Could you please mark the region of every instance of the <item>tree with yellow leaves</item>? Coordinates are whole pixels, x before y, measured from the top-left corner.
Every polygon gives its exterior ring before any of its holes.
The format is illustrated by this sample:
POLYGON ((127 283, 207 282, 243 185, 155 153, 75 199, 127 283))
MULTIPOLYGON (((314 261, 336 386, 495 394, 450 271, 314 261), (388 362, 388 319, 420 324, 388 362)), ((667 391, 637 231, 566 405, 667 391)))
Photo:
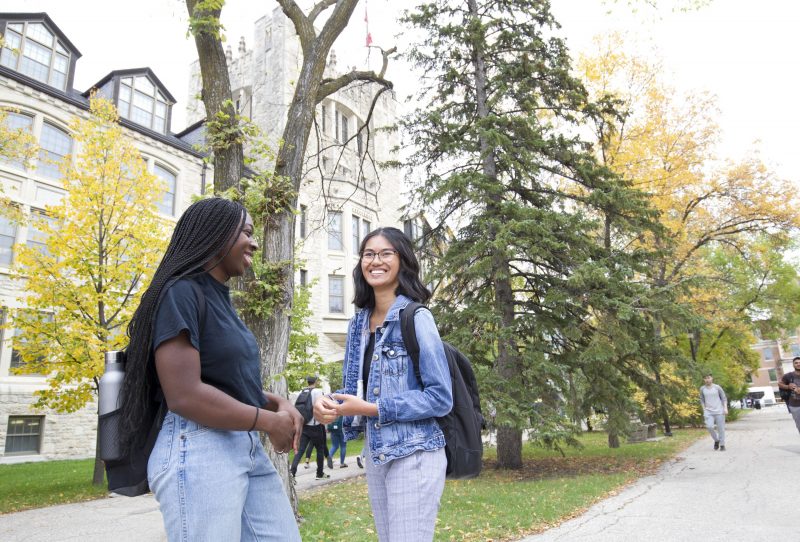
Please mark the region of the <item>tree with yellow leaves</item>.
MULTIPOLYGON (((582 77, 595 100, 611 100, 624 114, 620 116, 607 115, 595 124, 595 134, 603 163, 650 195, 651 204, 658 210, 663 229, 659 235, 647 234, 635 241, 658 251, 648 274, 653 290, 673 290, 696 316, 684 333, 670 331, 659 314, 652 315, 655 341, 667 341, 684 349, 687 355, 686 367, 697 370, 721 365, 720 357, 730 358, 731 352, 737 352, 739 365, 745 368, 754 362, 749 354, 748 311, 762 299, 764 290, 742 282, 738 291, 749 291, 753 296, 739 296, 730 291, 731 277, 723 271, 729 268, 714 259, 724 250, 750 261, 757 261, 767 238, 774 252, 786 246, 787 235, 800 224, 795 211, 796 192, 790 184, 770 171, 755 154, 737 160, 720 160, 715 152, 721 133, 713 118, 717 111, 714 98, 700 94, 681 95, 661 81, 660 66, 626 54, 621 36, 612 36, 597 40, 597 55, 578 62, 582 77)), ((650 360, 655 379, 660 381, 662 360, 650 360)), ((666 432, 670 429, 665 407, 662 411, 666 432)))
MULTIPOLYGON (((118 121, 116 110, 109 101, 93 97, 89 117, 76 119, 71 126, 78 153, 73 162, 68 156, 61 165, 66 193, 60 204, 46 207, 45 214, 29 216, 29 226, 40 232, 43 244, 16 247, 15 274, 24 284, 26 309, 15 311, 13 325, 15 329, 14 346, 22 362, 16 373, 47 374, 49 388, 37 392, 37 407, 72 413, 81 408, 95 397, 99 379, 104 370, 104 351, 121 349, 127 342, 125 330, 144 288, 150 279, 167 241, 166 226, 159 217, 156 204, 166 188, 155 176, 147 172, 145 163, 118 121)), ((98 462, 95 467, 94 482, 103 483, 102 465, 98 462)))

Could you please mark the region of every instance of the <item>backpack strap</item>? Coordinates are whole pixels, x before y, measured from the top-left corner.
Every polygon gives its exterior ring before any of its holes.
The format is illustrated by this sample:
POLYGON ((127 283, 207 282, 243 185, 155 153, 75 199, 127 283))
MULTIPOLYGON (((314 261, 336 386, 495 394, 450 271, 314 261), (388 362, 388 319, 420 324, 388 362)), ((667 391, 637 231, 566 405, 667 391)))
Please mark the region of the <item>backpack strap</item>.
POLYGON ((417 339, 415 328, 414 317, 418 309, 425 307, 419 302, 411 302, 400 312, 401 333, 402 339, 408 353, 412 360, 415 375, 419 382, 422 383, 421 375, 419 365, 420 348, 417 339))

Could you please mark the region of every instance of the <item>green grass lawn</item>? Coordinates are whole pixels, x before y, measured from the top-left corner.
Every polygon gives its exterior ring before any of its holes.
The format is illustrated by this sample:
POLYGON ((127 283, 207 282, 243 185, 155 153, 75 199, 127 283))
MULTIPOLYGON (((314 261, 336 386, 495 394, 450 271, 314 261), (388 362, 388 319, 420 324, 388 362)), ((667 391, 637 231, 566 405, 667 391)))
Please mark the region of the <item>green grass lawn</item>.
MULTIPOLYGON (((581 512, 592 504, 637 478, 652 472, 663 462, 704 434, 701 430, 677 430, 674 437, 656 442, 623 445, 617 449, 608 449, 605 433, 587 434, 581 437, 582 449, 564 449, 565 455, 526 444, 523 449, 524 468, 516 471, 502 471, 495 469, 495 449, 487 447, 484 471, 478 479, 464 481, 448 481, 442 498, 435 540, 450 541, 506 540, 543 530, 581 512)), ((370 511, 365 482, 362 478, 343 482, 300 495, 300 512, 306 518, 301 525, 302 539, 308 541, 366 541, 377 540, 370 511)))
POLYGON ((0 465, 0 513, 5 513, 58 504, 96 499, 108 494, 105 485, 98 487, 92 485, 91 481, 95 459, 22 463, 9 465, 0 465))
MULTIPOLYGON (((437 524, 436 541, 508 540, 542 530, 579 513, 598 500, 641 476, 652 472, 664 461, 704 434, 701 430, 675 430, 675 437, 655 442, 625 445, 616 450, 608 449, 604 432, 581 436, 582 449, 564 449, 564 455, 527 444, 523 447, 524 468, 513 471, 497 471, 495 448, 486 448, 484 470, 479 479, 447 482, 437 524)), ((79 460, 0 465, 0 513, 100 498, 107 494, 105 487, 91 486, 93 460, 79 460)), ((299 510, 305 519, 301 525, 301 534, 305 541, 376 541, 365 481, 362 477, 324 486, 320 489, 300 494, 299 510)), ((348 442, 347 451, 348 463, 354 463, 355 455, 360 452, 363 441, 348 442)))

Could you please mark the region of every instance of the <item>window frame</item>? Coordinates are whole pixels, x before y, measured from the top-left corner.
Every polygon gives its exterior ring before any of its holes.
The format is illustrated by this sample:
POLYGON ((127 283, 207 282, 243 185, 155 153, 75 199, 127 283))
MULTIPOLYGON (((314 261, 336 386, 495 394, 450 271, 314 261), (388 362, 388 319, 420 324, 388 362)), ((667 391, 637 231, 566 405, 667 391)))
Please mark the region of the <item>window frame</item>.
POLYGON ((9 33, 20 39, 17 46, 4 46, 0 52, 0 65, 65 93, 70 79, 70 69, 72 61, 72 53, 59 38, 58 34, 43 21, 37 20, 25 20, 23 21, 7 21, 3 33, 8 44, 9 33), (32 25, 39 25, 46 29, 51 35, 51 41, 49 45, 27 32, 32 25), (26 58, 31 62, 46 68, 46 75, 44 79, 30 72, 22 69, 23 62, 26 58), (35 47, 49 51, 49 59, 47 64, 31 56, 35 47), (61 72, 55 64, 59 58, 64 60, 65 71, 61 72), (54 74, 59 74, 61 78, 60 85, 53 82, 54 74), (18 30, 11 25, 23 24, 22 31, 18 30), (29 41, 31 45, 29 50, 29 41))
POLYGON ((345 314, 345 309, 344 302, 345 292, 344 275, 332 275, 328 275, 328 312, 331 314, 345 314), (340 294, 334 295, 332 285, 337 282, 340 286, 340 294), (341 310, 335 310, 334 302, 337 300, 341 302, 341 310))
MULTIPOLYGON (((21 130, 26 131, 32 135, 35 123, 35 115, 20 111, 9 110, 7 106, 3 106, 6 117, 6 128, 10 130, 21 130), (23 118, 30 122, 27 126, 13 126, 7 123, 10 118, 23 118)), ((27 169, 28 165, 25 160, 14 160, 6 158, 1 158, 0 162, 19 170, 24 171, 27 169)))
POLYGON ((41 131, 38 138, 39 150, 36 171, 37 175, 52 180, 61 180, 63 176, 59 166, 73 151, 74 141, 70 133, 56 124, 45 119, 42 124, 41 131), (45 129, 50 129, 59 134, 65 136, 69 143, 68 148, 66 153, 62 154, 45 147, 43 140, 45 129), (58 156, 59 160, 54 160, 52 156, 58 156))
POLYGON ((299 225, 299 235, 301 239, 305 239, 307 234, 307 211, 308 209, 306 205, 301 204, 299 211, 300 216, 299 225))
POLYGON ((326 220, 328 236, 328 241, 327 245, 329 251, 344 251, 343 222, 343 211, 334 211, 329 209, 327 213, 327 220, 326 220), (338 229, 334 229, 335 222, 338 226, 338 229))
POLYGON ((9 415, 7 424, 4 451, 4 456, 40 455, 43 439, 45 419, 45 415, 9 415), (39 430, 35 433, 12 433, 12 423, 22 421, 24 425, 26 420, 31 421, 36 420, 39 430), (36 445, 35 449, 10 450, 10 444, 14 443, 15 439, 20 437, 35 437, 36 445))
POLYGON ((175 216, 177 205, 177 196, 178 174, 172 169, 162 163, 154 161, 152 168, 152 173, 157 177, 163 181, 169 181, 157 173, 157 168, 172 176, 172 192, 169 191, 169 185, 161 200, 157 201, 157 206, 160 213, 170 216, 175 216), (172 197, 172 209, 168 212, 164 211, 163 201, 170 193, 172 197))
POLYGON ((169 127, 170 109, 171 105, 157 84, 145 74, 118 75, 116 84, 117 90, 116 104, 120 117, 162 134, 167 134, 169 127), (153 101, 149 111, 134 102, 138 92, 142 97, 153 101), (152 93, 137 89, 137 81, 144 81, 153 87, 152 93), (135 117, 135 108, 149 115, 149 123, 135 117), (164 105, 164 117, 158 115, 158 104, 164 105), (123 87, 127 88, 128 95, 126 100, 122 100, 123 87), (156 119, 163 120, 163 126, 157 126, 156 119), (125 81, 131 80, 130 85, 125 81))
POLYGON ((14 249, 19 233, 19 227, 14 222, 3 217, 0 217, 0 239, 10 238, 12 244, 8 247, 3 247, 1 242, 0 244, 0 248, 4 249, 7 248, 10 255, 8 263, 5 263, 0 256, 0 265, 9 268, 13 266, 15 254, 14 249), (13 235, 7 235, 2 232, 2 221, 6 221, 9 227, 13 229, 13 235))

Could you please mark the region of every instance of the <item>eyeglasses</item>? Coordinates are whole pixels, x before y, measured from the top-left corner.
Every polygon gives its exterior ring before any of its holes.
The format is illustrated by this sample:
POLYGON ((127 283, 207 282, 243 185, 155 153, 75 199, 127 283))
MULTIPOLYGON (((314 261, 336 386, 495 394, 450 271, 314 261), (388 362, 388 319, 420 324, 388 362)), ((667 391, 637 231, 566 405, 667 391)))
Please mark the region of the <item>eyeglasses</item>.
POLYGON ((391 262, 397 253, 398 255, 398 251, 394 249, 385 249, 378 252, 373 251, 369 250, 362 252, 361 257, 362 262, 368 263, 373 262, 376 257, 377 256, 381 262, 391 262))

